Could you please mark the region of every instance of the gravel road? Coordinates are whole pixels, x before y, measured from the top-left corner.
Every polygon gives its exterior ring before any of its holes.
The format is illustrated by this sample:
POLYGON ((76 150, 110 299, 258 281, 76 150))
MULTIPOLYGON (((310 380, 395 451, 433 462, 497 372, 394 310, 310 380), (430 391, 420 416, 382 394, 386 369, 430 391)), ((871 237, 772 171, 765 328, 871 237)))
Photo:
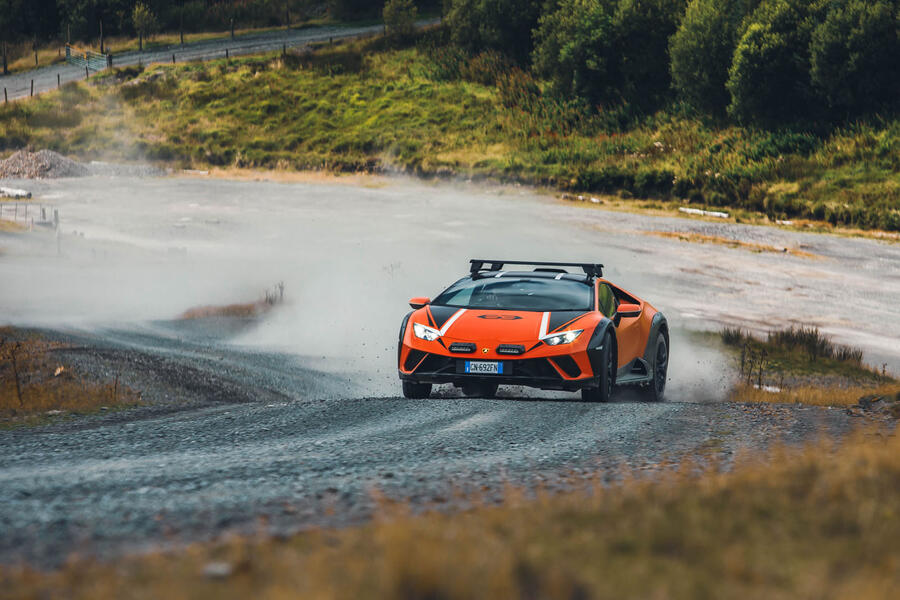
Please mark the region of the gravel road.
POLYGON ((573 398, 522 396, 514 389, 495 401, 447 396, 423 401, 367 397, 354 378, 314 371, 294 357, 268 353, 245 353, 219 346, 142 333, 109 331, 64 337, 79 348, 59 357, 83 371, 96 369, 120 372, 126 382, 140 385, 150 406, 134 411, 64 422, 38 430, 0 431, 0 530, 0 563, 29 562, 53 567, 72 552, 110 557, 126 552, 213 538, 227 531, 285 534, 307 527, 348 525, 368 518, 377 507, 372 494, 376 490, 389 498, 407 500, 414 509, 460 506, 459 492, 480 494, 489 501, 501 497, 506 484, 555 489, 576 485, 578 478, 599 471, 612 479, 624 463, 638 469, 661 468, 682 456, 713 457, 728 462, 742 448, 761 449, 778 440, 796 443, 826 432, 840 435, 848 429, 850 420, 842 411, 791 407, 776 408, 718 403, 649 403, 622 401, 605 405, 587 404, 573 398))
MULTIPOLYGON (((155 47, 142 52, 135 51, 119 53, 113 56, 113 67, 121 67, 139 64, 170 63, 174 55, 176 62, 202 61, 224 58, 227 49, 230 56, 234 56, 270 52, 287 48, 301 47, 316 42, 379 34, 383 30, 381 25, 348 27, 330 26, 271 31, 262 33, 239 35, 232 39, 228 37, 161 47, 155 47)), ((57 88, 57 75, 61 84, 85 79, 85 68, 63 63, 0 77, 0 87, 6 88, 9 101, 30 96, 32 79, 36 94, 57 88)), ((425 20, 418 22, 419 26, 434 24, 436 20, 425 20)))
POLYGON ((697 333, 729 323, 764 329, 793 321, 816 324, 840 340, 861 345, 870 359, 899 365, 899 245, 730 224, 636 215, 574 205, 519 188, 427 183, 383 178, 330 182, 227 181, 218 179, 89 177, 75 180, 7 181, 60 210, 61 234, 0 235, 0 320, 22 326, 41 327, 72 344, 58 360, 83 372, 113 376, 145 393, 146 407, 0 434, 0 561, 57 564, 73 551, 109 556, 154 545, 209 538, 230 530, 287 532, 308 526, 356 523, 371 514, 374 488, 420 507, 457 505, 457 490, 480 491, 493 498, 507 484, 564 486, 588 470, 614 474, 621 462, 652 471, 688 454, 729 459, 742 447, 755 452, 777 440, 798 443, 826 432, 845 432, 852 421, 843 411, 793 407, 749 407, 723 402, 731 363, 697 333), (447 388, 428 401, 400 400, 394 364, 396 330, 408 297, 433 294, 467 269, 466 259, 474 256, 603 261, 609 276, 663 309, 675 328, 668 402, 650 405, 622 398, 608 405, 584 404, 575 395, 505 390, 497 400, 465 399, 447 388), (279 280, 284 281, 287 301, 258 322, 173 321, 189 307, 254 300, 279 280), (646 232, 694 232, 805 250, 814 258, 660 238, 646 232))

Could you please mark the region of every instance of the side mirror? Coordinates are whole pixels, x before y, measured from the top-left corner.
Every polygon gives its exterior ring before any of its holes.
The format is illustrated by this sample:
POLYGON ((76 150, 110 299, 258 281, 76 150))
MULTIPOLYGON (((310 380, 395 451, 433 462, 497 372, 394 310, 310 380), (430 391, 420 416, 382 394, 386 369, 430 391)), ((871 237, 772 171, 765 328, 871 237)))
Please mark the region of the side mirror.
POLYGON ((411 308, 415 309, 419 309, 425 306, 430 303, 430 299, 426 297, 417 297, 410 299, 409 304, 411 308))
POLYGON ((624 303, 619 305, 617 309, 616 316, 622 318, 631 318, 640 316, 642 310, 640 306, 641 305, 628 303, 624 303))

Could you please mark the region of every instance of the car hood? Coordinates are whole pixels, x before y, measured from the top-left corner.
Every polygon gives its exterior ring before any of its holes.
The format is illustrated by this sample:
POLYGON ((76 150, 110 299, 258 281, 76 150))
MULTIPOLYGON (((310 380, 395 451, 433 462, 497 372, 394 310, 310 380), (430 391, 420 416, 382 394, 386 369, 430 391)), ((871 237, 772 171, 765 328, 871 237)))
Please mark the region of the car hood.
POLYGON ((444 306, 427 306, 425 310, 429 325, 441 331, 443 337, 463 341, 482 341, 493 340, 505 342, 536 342, 544 335, 564 328, 590 311, 583 310, 565 311, 531 311, 468 309, 444 306))

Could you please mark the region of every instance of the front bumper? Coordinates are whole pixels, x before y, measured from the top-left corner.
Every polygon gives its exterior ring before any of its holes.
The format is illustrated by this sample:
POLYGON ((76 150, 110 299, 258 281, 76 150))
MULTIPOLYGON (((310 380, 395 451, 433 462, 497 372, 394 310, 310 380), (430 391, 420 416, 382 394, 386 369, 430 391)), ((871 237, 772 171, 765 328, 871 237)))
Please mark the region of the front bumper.
POLYGON ((452 356, 409 349, 399 371, 400 379, 422 383, 443 384, 450 383, 458 386, 487 383, 503 385, 517 385, 549 390, 575 391, 596 386, 596 381, 589 369, 585 371, 579 363, 586 362, 576 360, 570 355, 528 358, 505 358, 499 359, 503 364, 503 374, 495 375, 474 374, 466 373, 464 367, 466 360, 481 360, 475 356, 452 356))

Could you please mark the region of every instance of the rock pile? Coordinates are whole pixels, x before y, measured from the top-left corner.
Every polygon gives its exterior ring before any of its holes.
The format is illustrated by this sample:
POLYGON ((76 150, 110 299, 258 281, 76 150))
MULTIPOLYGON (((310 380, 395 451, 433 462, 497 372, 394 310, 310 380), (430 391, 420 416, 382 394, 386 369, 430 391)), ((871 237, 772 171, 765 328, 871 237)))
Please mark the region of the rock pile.
POLYGON ((25 179, 41 179, 88 176, 91 171, 83 164, 76 162, 50 150, 42 150, 35 153, 23 150, 15 153, 6 160, 0 160, 0 178, 25 179))
POLYGON ((900 391, 893 396, 889 395, 869 395, 860 398, 857 405, 848 408, 847 412, 852 416, 871 416, 880 417, 888 419, 900 419, 900 391))

